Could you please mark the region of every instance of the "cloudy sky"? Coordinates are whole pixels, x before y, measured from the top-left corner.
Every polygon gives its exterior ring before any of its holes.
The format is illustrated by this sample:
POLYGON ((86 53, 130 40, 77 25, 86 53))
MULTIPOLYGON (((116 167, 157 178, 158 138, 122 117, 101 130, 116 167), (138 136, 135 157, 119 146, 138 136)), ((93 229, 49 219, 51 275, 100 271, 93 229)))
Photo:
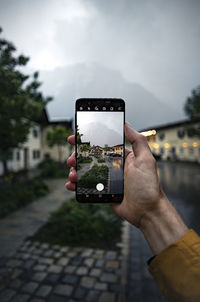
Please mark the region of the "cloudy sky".
POLYGON ((121 112, 83 112, 77 111, 77 122, 79 129, 79 133, 84 135, 81 137, 82 142, 90 142, 90 146, 97 145, 104 147, 106 143, 107 145, 112 146, 120 144, 123 144, 123 113, 121 112))
POLYGON ((190 95, 191 90, 200 84, 200 62, 199 58, 200 40, 200 0, 150 0, 58 0, 0 0, 0 24, 3 28, 5 37, 14 42, 20 52, 31 57, 26 72, 40 71, 40 76, 44 83, 42 88, 44 93, 54 96, 54 100, 48 107, 48 111, 51 118, 60 117, 74 118, 74 102, 77 97, 120 97, 126 100, 127 108, 127 120, 138 129, 177 120, 184 118, 183 107, 186 97, 190 95))

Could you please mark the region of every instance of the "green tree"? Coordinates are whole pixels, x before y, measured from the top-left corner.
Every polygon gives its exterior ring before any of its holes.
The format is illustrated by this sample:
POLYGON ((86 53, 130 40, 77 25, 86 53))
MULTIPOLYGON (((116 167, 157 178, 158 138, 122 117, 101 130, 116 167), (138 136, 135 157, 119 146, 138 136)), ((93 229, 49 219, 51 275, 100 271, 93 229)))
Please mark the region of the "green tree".
POLYGON ((81 142, 81 138, 83 135, 84 134, 80 134, 79 126, 77 124, 77 130, 76 128, 77 134, 77 143, 80 144, 81 142))
MULTIPOLYGON (((200 87, 199 85, 196 89, 192 90, 191 96, 187 98, 184 107, 185 112, 187 115, 191 120, 195 120, 196 118, 200 118, 200 87)), ((194 126, 186 126, 185 129, 189 137, 193 137, 195 136, 200 137, 200 126, 196 126, 198 125, 194 126)))
POLYGON ((62 161, 62 146, 65 146, 66 144, 66 140, 68 136, 72 134, 72 129, 68 129, 68 130, 63 126, 55 126, 52 130, 48 131, 47 136, 47 142, 49 146, 50 147, 57 146, 58 155, 59 163, 63 162, 62 161))
POLYGON ((200 118, 200 87, 199 85, 196 89, 192 90, 191 96, 187 98, 187 99, 184 106, 184 110, 187 115, 190 119, 200 118))
POLYGON ((109 145, 107 144, 104 145, 104 150, 106 151, 110 151, 111 147, 107 146, 109 145))
POLYGON ((34 120, 36 120, 40 117, 42 110, 45 106, 52 98, 43 96, 41 92, 37 90, 42 84, 38 81, 39 73, 35 72, 31 77, 23 73, 20 68, 28 64, 29 58, 23 55, 15 56, 16 49, 13 44, 2 37, 2 30, 0 27, 0 160, 3 164, 4 174, 8 172, 7 162, 9 158, 10 151, 14 148, 20 147, 26 140, 34 120))
POLYGON ((80 150, 81 152, 85 152, 90 151, 90 146, 87 144, 83 144, 80 146, 80 150))

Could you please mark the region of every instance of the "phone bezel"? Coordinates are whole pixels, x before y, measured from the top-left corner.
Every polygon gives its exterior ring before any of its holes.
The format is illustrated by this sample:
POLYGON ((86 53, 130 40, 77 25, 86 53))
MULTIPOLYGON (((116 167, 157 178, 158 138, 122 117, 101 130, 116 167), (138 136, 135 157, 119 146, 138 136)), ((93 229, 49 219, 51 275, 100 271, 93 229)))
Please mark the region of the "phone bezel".
MULTIPOLYGON (((125 102, 123 99, 119 98, 80 98, 76 100, 75 105, 75 148, 76 168, 77 171, 77 107, 81 105, 78 105, 79 102, 83 103, 87 103, 90 101, 95 100, 96 105, 99 101, 99 104, 103 102, 109 102, 113 103, 117 101, 117 102, 121 102, 123 105, 123 154, 124 152, 123 161, 123 194, 87 194, 90 197, 86 197, 86 194, 80 194, 77 193, 77 183, 75 184, 76 200, 81 203, 110 203, 108 204, 117 203, 121 203, 123 199, 124 193, 124 176, 125 156, 125 136, 124 132, 125 120, 125 102), (99 195, 103 195, 100 198, 99 195)), ((88 112, 87 110, 83 110, 83 112, 88 112)), ((102 112, 106 111, 100 110, 98 111, 102 112)), ((95 111, 96 113, 95 109, 90 111, 95 111)), ((113 112, 117 111, 118 110, 114 110, 113 112)))

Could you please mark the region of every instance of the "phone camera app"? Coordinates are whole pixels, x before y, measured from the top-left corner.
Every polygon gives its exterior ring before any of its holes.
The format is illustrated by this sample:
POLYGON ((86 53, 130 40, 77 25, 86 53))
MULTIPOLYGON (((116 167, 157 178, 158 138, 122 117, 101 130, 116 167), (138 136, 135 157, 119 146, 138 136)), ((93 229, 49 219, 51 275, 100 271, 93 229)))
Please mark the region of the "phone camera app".
POLYGON ((110 104, 99 102, 93 105, 88 102, 85 104, 79 104, 78 108, 82 107, 84 109, 77 112, 77 172, 78 176, 77 189, 77 193, 84 195, 86 201, 90 201, 93 195, 104 202, 104 195, 110 195, 114 200, 115 194, 123 195, 123 169, 124 147, 123 143, 124 135, 123 130, 124 112, 118 109, 118 107, 124 108, 119 103, 115 104, 110 102, 110 104))

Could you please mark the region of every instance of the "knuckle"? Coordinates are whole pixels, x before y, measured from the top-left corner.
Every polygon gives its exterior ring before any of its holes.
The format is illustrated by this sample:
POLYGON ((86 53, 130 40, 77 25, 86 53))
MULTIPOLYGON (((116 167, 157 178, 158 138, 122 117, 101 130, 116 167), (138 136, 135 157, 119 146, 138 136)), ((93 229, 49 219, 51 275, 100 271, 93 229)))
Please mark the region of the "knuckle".
POLYGON ((146 137, 142 134, 138 134, 139 138, 140 141, 143 142, 147 142, 147 141, 146 137))

